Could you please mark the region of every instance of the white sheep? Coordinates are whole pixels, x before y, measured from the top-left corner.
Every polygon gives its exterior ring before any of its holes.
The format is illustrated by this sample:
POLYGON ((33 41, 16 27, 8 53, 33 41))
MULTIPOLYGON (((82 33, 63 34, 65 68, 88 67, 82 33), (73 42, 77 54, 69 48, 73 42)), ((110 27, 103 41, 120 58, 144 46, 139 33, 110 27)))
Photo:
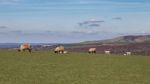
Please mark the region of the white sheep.
POLYGON ((69 52, 67 51, 62 52, 65 54, 66 54, 69 52))
POLYGON ((88 53, 96 53, 96 48, 89 48, 88 53))
POLYGON ((58 46, 60 47, 56 47, 54 51, 56 53, 64 53, 64 47, 62 46, 58 46))
POLYGON ((30 44, 26 43, 23 44, 19 46, 21 47, 17 50, 20 51, 18 52, 28 50, 30 53, 32 49, 30 44))
POLYGON ((126 52, 126 55, 131 55, 131 52, 126 52))
POLYGON ((110 54, 110 51, 105 51, 105 54, 110 54))

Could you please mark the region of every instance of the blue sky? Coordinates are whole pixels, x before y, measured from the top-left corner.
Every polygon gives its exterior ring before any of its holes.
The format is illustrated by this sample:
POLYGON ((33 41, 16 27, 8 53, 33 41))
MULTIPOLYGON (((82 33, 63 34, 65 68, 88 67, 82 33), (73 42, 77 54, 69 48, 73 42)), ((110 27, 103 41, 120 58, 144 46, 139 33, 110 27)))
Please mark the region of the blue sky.
POLYGON ((133 34, 149 34, 150 32, 150 1, 148 0, 0 0, 0 36, 1 40, 0 41, 1 43, 6 42, 37 42, 35 43, 42 42, 55 43, 78 42, 90 40, 98 40, 111 38, 123 35, 133 34))

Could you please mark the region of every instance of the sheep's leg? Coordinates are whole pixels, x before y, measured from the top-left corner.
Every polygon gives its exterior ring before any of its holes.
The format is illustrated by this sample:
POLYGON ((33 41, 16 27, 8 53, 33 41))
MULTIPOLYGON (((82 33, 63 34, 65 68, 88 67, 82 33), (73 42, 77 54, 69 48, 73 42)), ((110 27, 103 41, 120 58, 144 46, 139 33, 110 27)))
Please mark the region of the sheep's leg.
POLYGON ((61 52, 64 53, 64 51, 61 52))
POLYGON ((30 49, 27 50, 31 53, 32 50, 30 49))
POLYGON ((54 53, 57 53, 57 51, 54 51, 54 53))
POLYGON ((19 52, 22 50, 18 49, 18 53, 19 52))

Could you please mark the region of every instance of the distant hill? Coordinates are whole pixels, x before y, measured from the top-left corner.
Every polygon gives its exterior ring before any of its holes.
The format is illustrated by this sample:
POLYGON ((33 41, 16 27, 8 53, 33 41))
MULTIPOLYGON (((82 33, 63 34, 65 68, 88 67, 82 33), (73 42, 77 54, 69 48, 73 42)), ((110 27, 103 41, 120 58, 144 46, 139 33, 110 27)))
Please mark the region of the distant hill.
MULTIPOLYGON (((22 43, 0 43, 0 48, 19 48, 22 43)), ((30 43, 32 46, 33 47, 46 46, 54 45, 56 44, 48 43, 30 43)))
MULTIPOLYGON (((91 41, 87 41, 79 43, 72 43, 68 44, 70 43, 65 44, 61 43, 63 44, 60 44, 56 43, 58 44, 44 43, 31 43, 32 47, 36 49, 48 49, 55 48, 57 46, 62 45, 66 47, 67 48, 76 48, 85 47, 98 46, 110 44, 110 45, 117 44, 117 45, 120 44, 118 45, 122 44, 120 45, 125 44, 127 44, 136 43, 134 44, 139 43, 145 43, 143 44, 148 43, 150 43, 150 35, 129 35, 127 36, 122 36, 111 39, 103 40, 91 41)), ((21 44, 22 43, 0 43, 0 48, 18 48, 21 44)))
POLYGON ((137 43, 150 43, 150 35, 129 35, 127 36, 122 36, 115 38, 106 40, 102 40, 92 41, 81 42, 81 44, 101 44, 99 43, 104 44, 124 44, 137 43))
POLYGON ((19 47, 20 43, 0 43, 0 48, 15 48, 19 47))

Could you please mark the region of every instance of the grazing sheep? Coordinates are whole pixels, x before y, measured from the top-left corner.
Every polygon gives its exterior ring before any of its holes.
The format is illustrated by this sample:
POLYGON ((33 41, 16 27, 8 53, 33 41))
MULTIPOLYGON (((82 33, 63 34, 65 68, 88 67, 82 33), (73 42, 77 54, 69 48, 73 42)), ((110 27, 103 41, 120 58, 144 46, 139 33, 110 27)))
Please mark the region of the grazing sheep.
POLYGON ((131 52, 125 52, 127 53, 123 54, 124 56, 131 55, 131 52))
POLYGON ((126 55, 131 55, 131 52, 126 52, 126 55))
POLYGON ((125 56, 128 54, 123 54, 125 56))
POLYGON ((105 54, 110 54, 110 51, 105 51, 104 50, 105 54))
POLYGON ((96 53, 96 48, 89 48, 88 53, 96 53))
POLYGON ((64 54, 67 54, 68 52, 69 51, 64 51, 64 54))
POLYGON ((26 43, 23 44, 19 46, 21 47, 17 50, 20 52, 20 51, 24 51, 28 50, 30 53, 32 49, 30 44, 26 43))
POLYGON ((54 51, 56 53, 64 53, 64 47, 62 46, 58 46, 60 47, 56 47, 54 51))

